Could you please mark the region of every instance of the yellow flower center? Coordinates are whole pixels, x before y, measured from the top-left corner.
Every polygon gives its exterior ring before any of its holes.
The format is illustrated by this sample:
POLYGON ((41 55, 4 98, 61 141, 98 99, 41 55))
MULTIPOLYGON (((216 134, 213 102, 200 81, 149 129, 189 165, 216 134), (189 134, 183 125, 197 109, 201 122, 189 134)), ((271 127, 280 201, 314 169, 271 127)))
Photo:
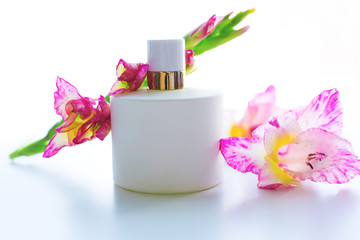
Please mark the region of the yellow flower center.
POLYGON ((230 130, 230 136, 233 137, 247 137, 248 135, 248 130, 241 126, 236 125, 238 124, 233 124, 230 130))

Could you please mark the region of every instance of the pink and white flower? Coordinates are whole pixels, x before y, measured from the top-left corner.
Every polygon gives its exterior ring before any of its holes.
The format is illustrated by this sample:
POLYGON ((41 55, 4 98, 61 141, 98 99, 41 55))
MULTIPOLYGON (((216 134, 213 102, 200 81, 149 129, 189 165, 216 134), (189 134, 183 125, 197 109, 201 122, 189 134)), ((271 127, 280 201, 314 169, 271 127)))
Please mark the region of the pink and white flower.
POLYGON ((250 138, 252 137, 251 133, 259 126, 264 124, 273 116, 277 113, 281 112, 280 108, 275 107, 276 93, 274 86, 270 85, 265 92, 257 93, 253 99, 249 102, 247 108, 243 117, 239 122, 232 125, 230 131, 230 137, 243 137, 250 138))
POLYGON ((110 106, 102 95, 98 100, 98 105, 95 109, 96 102, 94 99, 81 96, 76 88, 62 78, 58 77, 56 82, 58 90, 54 93, 55 99, 55 108, 58 115, 62 116, 63 122, 61 126, 55 129, 56 133, 51 139, 44 152, 43 157, 50 157, 56 154, 62 147, 76 145, 93 139, 97 137, 102 141, 110 131, 111 127, 110 118, 110 106))
POLYGON ((126 92, 135 91, 139 89, 142 85, 143 84, 147 74, 147 70, 149 66, 147 64, 137 63, 128 63, 126 62, 122 59, 121 58, 116 68, 117 81, 115 83, 112 87, 110 91, 110 95, 114 95, 126 92))
POLYGON ((296 186, 299 182, 308 179, 315 182, 344 183, 360 174, 360 161, 354 152, 350 143, 338 135, 342 128, 342 109, 339 102, 337 90, 333 89, 321 93, 306 107, 284 113, 284 114, 273 118, 265 124, 254 130, 252 134, 253 139, 232 137, 220 140, 220 149, 228 165, 242 173, 251 172, 258 175, 258 188, 278 189, 296 186))
POLYGON ((197 45, 197 44, 213 32, 218 24, 225 18, 221 16, 217 17, 216 15, 213 15, 209 20, 205 22, 189 33, 184 37, 186 42, 186 49, 190 49, 197 45))

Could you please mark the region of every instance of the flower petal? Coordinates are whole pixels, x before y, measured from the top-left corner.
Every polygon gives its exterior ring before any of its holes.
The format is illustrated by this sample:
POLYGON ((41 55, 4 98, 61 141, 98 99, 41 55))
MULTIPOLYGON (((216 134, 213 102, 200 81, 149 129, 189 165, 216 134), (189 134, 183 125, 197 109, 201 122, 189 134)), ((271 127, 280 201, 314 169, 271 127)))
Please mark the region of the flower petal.
POLYGON ((78 124, 74 123, 79 117, 80 116, 76 113, 73 113, 69 114, 67 118, 66 118, 62 124, 62 125, 55 129, 57 131, 55 132, 62 133, 67 132, 73 130, 77 125, 78 124))
POLYGON ((244 173, 249 172, 256 174, 258 174, 260 170, 264 164, 265 160, 264 158, 266 154, 262 141, 255 141, 244 138, 231 137, 220 140, 220 150, 226 161, 229 166, 239 171, 244 173))
POLYGON ((141 64, 141 65, 138 72, 136 77, 134 81, 133 81, 131 85, 131 89, 134 91, 139 89, 143 83, 145 78, 147 74, 147 72, 149 65, 145 64, 141 64))
POLYGON ((323 92, 311 101, 311 102, 307 107, 303 108, 298 111, 298 121, 302 129, 305 130, 311 128, 321 128, 329 132, 332 132, 337 134, 341 134, 342 128, 342 108, 339 99, 338 100, 339 94, 336 89, 331 89, 323 92))
POLYGON ((58 89, 54 94, 55 100, 54 107, 56 110, 57 114, 62 116, 63 120, 65 120, 66 119, 68 115, 65 109, 67 103, 71 100, 78 99, 82 98, 77 89, 72 85, 68 82, 58 76, 56 81, 57 89, 58 89))
POLYGON ((128 82, 122 81, 116 81, 113 85, 109 93, 110 96, 115 95, 119 93, 130 92, 131 90, 130 91, 130 86, 128 82))
POLYGON ((265 125, 262 125, 258 127, 252 132, 252 140, 255 141, 263 141, 265 132, 265 125))
POLYGON ((256 94, 254 98, 249 102, 243 118, 238 124, 234 124, 231 129, 230 135, 234 137, 246 137, 251 138, 251 134, 254 129, 261 125, 265 124, 269 119, 269 118, 273 116, 275 108, 275 104, 276 94, 275 89, 272 85, 267 88, 265 92, 260 93, 256 94))
POLYGON ((139 70, 139 65, 134 63, 128 63, 126 62, 122 59, 120 59, 119 62, 116 67, 116 74, 118 78, 119 81, 130 81, 136 77, 137 73, 139 70))
POLYGON ((62 148, 66 146, 69 146, 74 145, 68 138, 68 134, 66 133, 56 133, 52 138, 49 143, 46 147, 44 151, 43 157, 46 158, 48 158, 54 155, 62 148))
POLYGON ((144 82, 147 72, 149 65, 140 63, 135 64, 126 62, 122 59, 121 58, 116 68, 116 74, 118 78, 118 79, 114 84, 111 89, 109 95, 115 95, 121 93, 133 91, 137 90, 141 87, 144 82))
POLYGON ((110 119, 109 119, 102 123, 102 124, 98 130, 96 132, 96 137, 100 139, 102 142, 105 138, 109 133, 111 129, 111 123, 110 119))
POLYGON ((277 190, 284 189, 296 186, 298 185, 299 181, 295 179, 282 170, 276 162, 267 156, 266 155, 266 160, 264 165, 260 172, 258 179, 258 187, 264 189, 272 189, 277 190))
POLYGON ((100 96, 98 100, 98 104, 97 108, 93 108, 96 103, 94 99, 80 96, 76 88, 64 80, 58 77, 57 82, 58 90, 55 94, 55 107, 63 117, 63 122, 59 127, 55 129, 55 134, 51 139, 45 149, 43 157, 50 157, 54 155, 62 148, 66 146, 71 146, 79 144, 97 137, 102 140, 105 138, 110 131, 111 127, 110 120, 110 105, 103 96, 100 96))
POLYGON ((205 37, 209 35, 215 28, 218 23, 222 21, 224 17, 216 17, 216 15, 213 15, 209 20, 198 27, 191 35, 192 36, 201 37, 205 37))
POLYGON ((106 99, 102 96, 101 95, 98 101, 98 109, 100 114, 100 118, 98 122, 98 123, 100 126, 96 132, 96 137, 103 141, 105 138, 109 133, 111 129, 110 109, 110 104, 105 100, 106 99))
POLYGON ((76 134, 76 136, 73 140, 73 141, 75 144, 79 144, 83 143, 87 141, 93 140, 96 136, 95 131, 96 133, 96 128, 97 126, 92 119, 88 122, 81 125, 76 134))
POLYGON ((209 20, 205 22, 189 33, 184 37, 185 39, 186 45, 186 49, 189 49, 195 46, 202 40, 212 33, 215 29, 218 24, 225 18, 223 17, 216 17, 216 15, 212 15, 209 20))
POLYGON ((244 118, 246 119, 249 126, 253 128, 263 124, 271 117, 275 109, 276 93, 274 86, 270 85, 266 90, 265 92, 256 94, 254 98, 248 104, 246 115, 244 118))
POLYGON ((95 103, 96 105, 95 100, 88 98, 80 98, 82 99, 70 100, 66 106, 67 113, 69 114, 74 112, 75 113, 79 113, 81 118, 82 119, 86 119, 94 115, 95 108, 93 106, 95 103))
POLYGON ((90 118, 92 122, 97 121, 96 109, 91 105, 96 102, 92 99, 88 98, 80 98, 82 99, 77 99, 69 101, 66 105, 66 111, 68 115, 67 119, 65 119, 63 124, 55 131, 59 132, 66 132, 70 131, 87 122, 88 122, 90 118))
POLYGON ((355 156, 351 145, 349 142, 335 134, 319 128, 312 128, 303 132, 294 139, 288 146, 286 154, 279 156, 279 162, 283 165, 288 174, 299 180, 309 179, 314 182, 343 183, 347 182, 356 176, 360 174, 360 160, 355 156))
POLYGON ((282 116, 274 118, 268 122, 269 123, 265 126, 264 139, 264 143, 266 151, 270 158, 276 162, 278 162, 278 152, 281 147, 290 143, 301 131, 300 126, 294 118, 282 116))
POLYGON ((106 100, 104 96, 100 95, 99 99, 98 100, 98 109, 101 113, 101 118, 102 118, 106 119, 110 117, 110 105, 106 100))
POLYGON ((189 49, 185 51, 186 67, 186 73, 189 74, 191 73, 194 67, 195 63, 194 53, 192 49, 189 49))

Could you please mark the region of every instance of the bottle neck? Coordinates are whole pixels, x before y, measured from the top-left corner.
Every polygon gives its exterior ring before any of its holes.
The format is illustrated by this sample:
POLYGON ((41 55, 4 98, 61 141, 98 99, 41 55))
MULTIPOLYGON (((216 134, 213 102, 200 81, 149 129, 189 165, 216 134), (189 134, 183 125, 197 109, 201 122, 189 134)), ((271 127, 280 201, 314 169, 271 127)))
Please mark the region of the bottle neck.
POLYGON ((182 71, 148 71, 147 74, 147 80, 149 88, 155 90, 169 90, 182 89, 184 86, 183 82, 184 80, 184 72, 182 71))

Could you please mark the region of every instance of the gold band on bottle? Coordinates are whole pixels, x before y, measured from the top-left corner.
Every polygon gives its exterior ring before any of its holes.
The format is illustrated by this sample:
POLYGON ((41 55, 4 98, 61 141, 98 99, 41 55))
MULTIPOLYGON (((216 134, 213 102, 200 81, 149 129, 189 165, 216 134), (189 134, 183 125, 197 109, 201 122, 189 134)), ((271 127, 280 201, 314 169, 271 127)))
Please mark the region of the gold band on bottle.
POLYGON ((182 71, 164 71, 166 72, 158 71, 148 71, 147 74, 147 80, 149 88, 155 90, 167 90, 182 89, 183 87, 183 82, 184 72, 182 71))

